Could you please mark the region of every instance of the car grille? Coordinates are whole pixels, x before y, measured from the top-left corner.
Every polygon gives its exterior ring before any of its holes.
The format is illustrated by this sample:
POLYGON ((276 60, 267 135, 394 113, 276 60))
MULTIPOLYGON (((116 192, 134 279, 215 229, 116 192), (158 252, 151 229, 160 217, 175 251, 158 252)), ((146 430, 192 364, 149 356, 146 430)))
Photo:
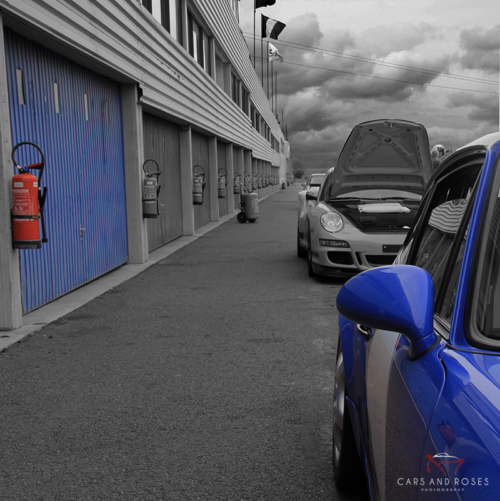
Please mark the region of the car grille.
POLYGON ((396 257, 396 255, 392 255, 386 254, 384 255, 365 255, 366 261, 372 266, 378 266, 394 264, 393 263, 396 257))
POLYGON ((332 251, 327 252, 327 256, 330 261, 331 262, 336 264, 353 265, 353 260, 352 256, 350 252, 332 251))

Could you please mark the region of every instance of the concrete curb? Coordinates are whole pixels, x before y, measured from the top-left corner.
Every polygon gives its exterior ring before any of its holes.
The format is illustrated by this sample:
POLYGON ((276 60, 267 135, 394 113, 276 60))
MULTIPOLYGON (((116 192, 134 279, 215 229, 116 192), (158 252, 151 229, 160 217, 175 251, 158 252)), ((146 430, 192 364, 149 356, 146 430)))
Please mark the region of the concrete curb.
MULTIPOLYGON (((49 324, 75 310, 113 288, 143 272, 148 268, 230 220, 238 214, 238 209, 232 214, 227 214, 218 221, 209 223, 196 231, 194 236, 183 236, 150 253, 148 262, 141 264, 125 264, 45 305, 23 316, 23 327, 10 331, 0 331, 0 353, 24 338, 36 332, 49 324)), ((260 198, 259 203, 274 194, 280 190, 260 198)))

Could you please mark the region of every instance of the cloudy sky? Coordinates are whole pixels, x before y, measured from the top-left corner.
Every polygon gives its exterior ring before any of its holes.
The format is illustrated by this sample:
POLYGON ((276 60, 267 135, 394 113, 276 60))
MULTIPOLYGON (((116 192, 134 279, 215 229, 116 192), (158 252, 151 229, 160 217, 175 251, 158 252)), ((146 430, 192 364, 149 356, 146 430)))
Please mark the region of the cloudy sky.
MULTIPOLYGON (((335 163, 341 148, 353 126, 362 121, 380 118, 399 118, 419 122, 427 128, 431 145, 439 143, 452 150, 482 135, 499 130, 499 84, 500 4, 497 0, 313 0, 276 0, 275 6, 257 9, 257 30, 259 34, 260 14, 283 22, 288 26, 273 43, 284 57, 284 63, 274 63, 274 69, 278 71, 278 110, 284 110, 294 165, 310 172, 324 171, 335 163)), ((240 0, 240 23, 252 52, 253 48, 253 0, 240 0)), ((261 50, 257 45, 257 58, 261 50)))

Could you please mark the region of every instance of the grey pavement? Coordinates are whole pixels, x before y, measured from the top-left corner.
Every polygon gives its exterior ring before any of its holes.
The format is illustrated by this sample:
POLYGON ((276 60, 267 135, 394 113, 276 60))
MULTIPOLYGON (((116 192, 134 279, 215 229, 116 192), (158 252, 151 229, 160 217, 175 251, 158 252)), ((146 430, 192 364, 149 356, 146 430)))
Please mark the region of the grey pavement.
POLYGON ((331 428, 333 373, 337 335, 335 297, 343 282, 307 278, 305 261, 296 258, 297 187, 290 187, 260 202, 260 219, 254 224, 239 224, 234 217, 70 313, 46 325, 0 353, 0 500, 257 500, 366 500, 365 492, 340 496, 332 485, 331 428))

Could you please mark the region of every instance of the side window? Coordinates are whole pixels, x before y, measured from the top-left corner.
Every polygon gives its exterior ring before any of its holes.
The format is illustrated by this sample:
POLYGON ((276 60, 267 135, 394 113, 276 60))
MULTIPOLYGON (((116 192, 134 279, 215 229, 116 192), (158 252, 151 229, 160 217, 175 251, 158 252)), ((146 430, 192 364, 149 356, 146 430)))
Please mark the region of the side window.
POLYGON ((419 234, 419 231, 422 226, 425 213, 424 211, 428 201, 432 194, 430 192, 426 192, 423 197, 420 205, 415 217, 414 222, 411 228, 408 232, 404 243, 395 259, 394 264, 409 264, 409 259, 410 251, 414 248, 413 243, 415 239, 415 236, 419 234))
POLYGON ((429 273, 433 280, 435 288, 435 312, 449 323, 453 309, 467 235, 468 222, 463 222, 464 217, 470 218, 471 210, 474 203, 473 194, 474 187, 481 171, 482 162, 474 162, 455 169, 436 183, 434 190, 429 194, 430 200, 415 227, 415 232, 410 238, 410 248, 406 249, 407 255, 406 263, 421 267, 429 273), (446 292, 444 300, 441 291, 443 287, 446 292), (450 275, 450 266, 454 269, 450 275))
MULTIPOLYGON (((472 211, 468 211, 466 224, 462 224, 462 229, 456 237, 456 245, 459 246, 457 257, 453 259, 454 263, 451 269, 451 273, 449 278, 443 286, 445 287, 444 298, 441 305, 437 306, 440 310, 436 312, 448 325, 451 324, 451 320, 454 308, 460 274, 462 267, 463 260, 467 238, 470 219, 472 211)), ((473 200, 468 203, 473 204, 473 200)))

